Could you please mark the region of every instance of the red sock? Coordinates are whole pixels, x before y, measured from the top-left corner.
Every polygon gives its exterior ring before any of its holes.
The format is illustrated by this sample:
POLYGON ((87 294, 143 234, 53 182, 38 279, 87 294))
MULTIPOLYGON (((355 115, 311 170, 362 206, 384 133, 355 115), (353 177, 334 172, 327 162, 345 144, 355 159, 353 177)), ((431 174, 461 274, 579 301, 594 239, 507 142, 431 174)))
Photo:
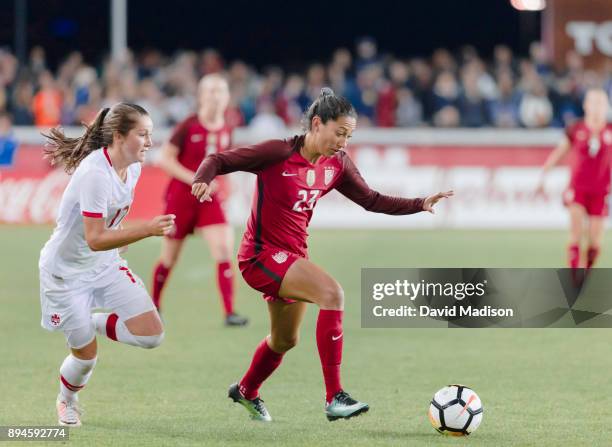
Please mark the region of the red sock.
POLYGON ((152 299, 155 305, 158 310, 160 309, 161 299, 161 293, 168 278, 170 271, 170 269, 166 267, 160 262, 155 266, 153 273, 152 282, 152 299))
POLYGON ((326 401, 330 402, 335 394, 342 389, 340 381, 340 367, 342 358, 343 340, 343 330, 342 326, 343 310, 325 310, 321 309, 318 316, 316 330, 316 340, 322 367, 326 390, 326 401))
POLYGON ((233 275, 232 267, 230 262, 222 262, 217 264, 217 281, 220 294, 222 299, 223 305, 226 315, 233 314, 233 275))
POLYGON ((249 368, 244 376, 239 383, 241 392, 247 399, 252 400, 258 396, 258 391, 261 385, 278 367, 281 364, 284 354, 273 351, 268 345, 266 337, 257 347, 249 368))
POLYGON ((594 264, 599 254, 599 248, 597 247, 592 246, 588 248, 587 255, 587 269, 590 269, 594 264))
POLYGON ((578 244, 573 244, 568 247, 568 261, 570 268, 575 269, 577 269, 579 265, 580 259, 580 249, 578 244))

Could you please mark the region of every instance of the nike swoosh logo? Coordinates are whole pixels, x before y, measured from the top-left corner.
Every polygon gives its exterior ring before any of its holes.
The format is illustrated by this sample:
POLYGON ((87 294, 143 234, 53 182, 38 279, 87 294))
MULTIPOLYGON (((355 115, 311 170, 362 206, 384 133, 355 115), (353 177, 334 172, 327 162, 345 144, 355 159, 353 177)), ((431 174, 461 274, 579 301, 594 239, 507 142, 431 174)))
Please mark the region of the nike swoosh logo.
POLYGON ((299 174, 295 173, 290 173, 286 171, 285 170, 282 174, 282 176, 296 176, 299 174))
POLYGON ((332 341, 336 341, 340 339, 343 335, 343 333, 341 333, 341 334, 336 337, 337 336, 332 336, 332 341))

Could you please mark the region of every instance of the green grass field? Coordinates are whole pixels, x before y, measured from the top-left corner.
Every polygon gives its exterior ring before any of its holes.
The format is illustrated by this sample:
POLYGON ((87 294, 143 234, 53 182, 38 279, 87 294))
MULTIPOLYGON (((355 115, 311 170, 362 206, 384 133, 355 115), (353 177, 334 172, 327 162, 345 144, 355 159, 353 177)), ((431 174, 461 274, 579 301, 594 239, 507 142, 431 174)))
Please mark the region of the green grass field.
MULTIPOLYGON (((161 347, 150 352, 100 339, 98 366, 80 400, 85 408, 84 426, 71 432, 70 445, 119 446, 219 445, 340 446, 432 445, 509 446, 610 445, 612 441, 612 331, 603 329, 483 329, 477 330, 393 329, 360 329, 360 267, 563 267, 565 238, 564 232, 496 231, 312 231, 310 257, 338 279, 347 293, 343 382, 348 391, 371 405, 370 413, 352 420, 329 423, 323 415, 323 385, 314 337, 316 307, 310 309, 302 329, 301 341, 260 391, 275 422, 266 425, 250 421, 245 411, 226 398, 227 387, 245 371, 254 348, 268 331, 267 309, 259 294, 249 289, 239 277, 237 307, 253 320, 247 329, 224 329, 214 282, 213 266, 201 240, 191 239, 165 293, 166 340, 161 347), (446 438, 433 431, 426 414, 432 394, 447 383, 463 383, 474 388, 483 400, 485 411, 482 426, 470 438, 446 438)), ((58 368, 66 353, 63 335, 40 329, 37 254, 52 230, 48 227, 1 227, 2 264, 0 270, 0 425, 52 425, 56 423, 54 403, 58 388, 58 368)), ((126 256, 133 270, 148 283, 151 269, 158 254, 160 240, 150 239, 132 246, 126 256)), ((598 266, 612 267, 612 238, 608 241, 598 266)))

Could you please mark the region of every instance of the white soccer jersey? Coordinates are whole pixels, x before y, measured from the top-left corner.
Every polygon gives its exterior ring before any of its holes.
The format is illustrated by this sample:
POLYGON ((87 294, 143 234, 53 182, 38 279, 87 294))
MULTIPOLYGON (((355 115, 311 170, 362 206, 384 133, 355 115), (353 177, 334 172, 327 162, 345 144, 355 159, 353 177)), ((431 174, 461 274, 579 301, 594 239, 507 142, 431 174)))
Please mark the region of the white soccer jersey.
POLYGON ((92 277, 111 263, 119 259, 118 249, 94 252, 90 249, 84 237, 83 216, 100 218, 104 218, 108 229, 116 229, 129 211, 134 195, 134 190, 141 172, 141 163, 135 162, 128 167, 127 180, 123 182, 113 167, 106 148, 91 152, 80 164, 73 174, 61 200, 56 227, 50 239, 42 249, 39 263, 39 267, 60 278, 68 278, 78 276, 82 278, 92 277))

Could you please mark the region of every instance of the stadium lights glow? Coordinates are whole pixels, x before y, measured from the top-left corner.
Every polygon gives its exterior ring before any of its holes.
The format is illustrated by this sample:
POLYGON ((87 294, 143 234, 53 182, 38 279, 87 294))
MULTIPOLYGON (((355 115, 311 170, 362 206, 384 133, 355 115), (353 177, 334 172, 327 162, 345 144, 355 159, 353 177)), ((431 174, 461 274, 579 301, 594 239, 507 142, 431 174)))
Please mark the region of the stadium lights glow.
POLYGON ((540 11, 546 8, 546 0, 510 0, 510 2, 514 8, 520 11, 540 11))

